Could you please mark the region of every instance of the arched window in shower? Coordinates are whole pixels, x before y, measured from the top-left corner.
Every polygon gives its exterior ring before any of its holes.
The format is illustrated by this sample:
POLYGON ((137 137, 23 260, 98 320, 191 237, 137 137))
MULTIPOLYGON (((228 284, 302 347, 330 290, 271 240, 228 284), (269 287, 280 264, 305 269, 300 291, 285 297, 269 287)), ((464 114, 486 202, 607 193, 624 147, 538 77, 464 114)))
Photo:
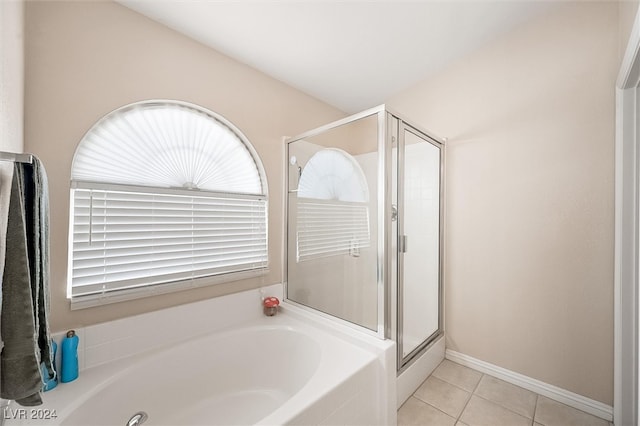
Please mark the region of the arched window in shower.
MULTIPOLYGON (((368 206, 369 194, 365 175, 357 161, 345 151, 335 148, 325 148, 315 153, 300 171, 300 179, 298 189, 297 210, 296 261, 302 262, 323 257, 346 255, 360 257, 360 250, 370 246, 369 210, 368 206)), ((290 162, 298 164, 295 156, 290 162)))

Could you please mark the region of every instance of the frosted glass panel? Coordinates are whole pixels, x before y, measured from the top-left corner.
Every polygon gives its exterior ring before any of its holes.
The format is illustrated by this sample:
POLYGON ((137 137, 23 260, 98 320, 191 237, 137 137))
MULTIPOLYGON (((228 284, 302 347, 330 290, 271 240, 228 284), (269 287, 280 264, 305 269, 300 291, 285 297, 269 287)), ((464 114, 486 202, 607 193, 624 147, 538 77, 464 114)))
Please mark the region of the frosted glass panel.
POLYGON ((372 115, 323 132, 319 135, 288 143, 289 190, 288 205, 287 298, 296 302, 376 331, 378 326, 377 247, 377 222, 378 137, 377 115, 372 115))
POLYGON ((439 258, 440 194, 440 149, 409 131, 404 130, 405 140, 404 185, 404 207, 402 211, 404 222, 404 233, 407 237, 407 248, 404 254, 403 287, 403 356, 407 355, 439 329, 439 258))

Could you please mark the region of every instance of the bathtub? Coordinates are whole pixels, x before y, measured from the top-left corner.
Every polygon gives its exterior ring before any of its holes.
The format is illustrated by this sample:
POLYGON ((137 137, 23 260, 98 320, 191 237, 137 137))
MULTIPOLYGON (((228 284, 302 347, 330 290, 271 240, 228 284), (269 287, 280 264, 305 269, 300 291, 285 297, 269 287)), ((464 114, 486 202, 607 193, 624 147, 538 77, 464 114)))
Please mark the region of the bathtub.
POLYGON ((261 316, 233 327, 181 340, 83 370, 78 379, 44 394, 44 405, 26 409, 13 404, 4 415, 5 425, 36 424, 77 425, 125 425, 135 413, 144 412, 149 416, 144 425, 224 425, 347 424, 386 425, 395 423, 395 379, 393 343, 375 339, 310 316, 294 307, 285 308, 275 317, 261 316))

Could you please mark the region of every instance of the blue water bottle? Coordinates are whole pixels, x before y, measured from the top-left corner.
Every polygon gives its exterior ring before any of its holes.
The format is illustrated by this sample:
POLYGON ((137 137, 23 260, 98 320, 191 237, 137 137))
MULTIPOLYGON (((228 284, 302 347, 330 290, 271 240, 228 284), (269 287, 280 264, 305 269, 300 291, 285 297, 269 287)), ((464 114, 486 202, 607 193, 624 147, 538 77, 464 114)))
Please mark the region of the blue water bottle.
POLYGON ((77 351, 79 339, 74 330, 69 330, 62 342, 61 351, 62 349, 61 358, 61 382, 64 383, 70 382, 78 378, 78 355, 77 351))

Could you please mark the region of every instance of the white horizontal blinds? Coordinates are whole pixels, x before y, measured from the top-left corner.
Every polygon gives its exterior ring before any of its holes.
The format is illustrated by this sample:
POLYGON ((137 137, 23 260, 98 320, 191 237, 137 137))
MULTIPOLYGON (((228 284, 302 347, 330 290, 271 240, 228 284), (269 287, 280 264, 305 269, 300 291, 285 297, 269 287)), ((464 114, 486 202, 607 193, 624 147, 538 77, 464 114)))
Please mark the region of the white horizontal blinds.
POLYGON ((267 268, 267 203, 265 197, 245 195, 180 191, 154 192, 153 188, 132 190, 114 185, 111 189, 77 188, 72 190, 74 209, 72 219, 72 297, 100 294, 143 286, 195 279, 201 277, 267 268))
POLYGON ((146 101, 123 107, 105 116, 88 131, 76 150, 71 171, 72 183, 68 280, 68 294, 74 302, 119 300, 188 287, 228 281, 264 273, 267 267, 267 209, 266 182, 260 159, 242 133, 221 116, 197 106, 175 101, 146 101))
POLYGON ((344 255, 359 256, 360 249, 370 247, 370 237, 369 214, 367 204, 359 202, 347 202, 334 200, 298 199, 297 204, 297 258, 298 262, 331 256, 344 255))

